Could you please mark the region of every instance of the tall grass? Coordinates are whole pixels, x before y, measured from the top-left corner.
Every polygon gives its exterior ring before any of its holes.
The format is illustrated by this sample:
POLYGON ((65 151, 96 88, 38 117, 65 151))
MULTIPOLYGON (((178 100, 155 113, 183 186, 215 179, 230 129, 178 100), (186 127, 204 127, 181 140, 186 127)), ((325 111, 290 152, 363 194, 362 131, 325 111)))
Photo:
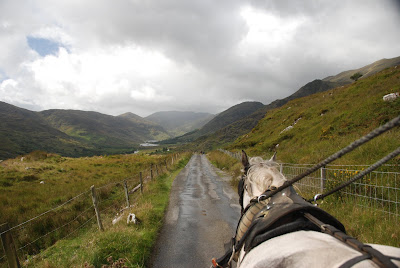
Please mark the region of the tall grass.
POLYGON ((42 253, 35 259, 30 260, 29 264, 35 267, 107 267, 106 264, 110 267, 116 267, 118 261, 129 267, 148 267, 152 251, 159 231, 163 222, 164 212, 167 206, 169 197, 169 192, 173 181, 176 176, 189 160, 189 155, 185 155, 169 172, 162 175, 152 182, 145 184, 144 193, 138 197, 133 208, 130 209, 141 222, 137 225, 127 225, 125 217, 115 225, 111 224, 113 214, 108 214, 104 216, 104 222, 106 222, 106 227, 104 232, 99 232, 95 224, 92 224, 88 229, 80 231, 80 235, 72 238, 62 240, 42 253))
POLYGON ((232 186, 236 187, 240 178, 242 174, 242 164, 236 159, 231 157, 224 153, 220 151, 212 151, 207 154, 207 157, 213 165, 214 165, 218 168, 227 172, 231 175, 232 179, 231 182, 232 186))
MULTIPOLYGON (((35 152, 21 158, 6 160, 0 164, 0 222, 8 222, 10 226, 15 226, 47 211, 53 210, 11 231, 20 255, 26 256, 38 254, 42 250, 54 244, 57 240, 66 236, 77 229, 93 217, 94 213, 89 189, 91 185, 96 185, 100 210, 104 213, 113 213, 125 205, 123 188, 122 181, 126 179, 130 189, 139 184, 139 172, 143 172, 144 179, 149 176, 150 164, 158 165, 161 174, 160 167, 167 160, 171 164, 171 156, 123 155, 105 156, 78 158, 67 158, 56 155, 48 155, 42 152, 35 152), (74 201, 64 203, 70 199, 74 201)), ((165 165, 162 173, 166 172, 165 165)))

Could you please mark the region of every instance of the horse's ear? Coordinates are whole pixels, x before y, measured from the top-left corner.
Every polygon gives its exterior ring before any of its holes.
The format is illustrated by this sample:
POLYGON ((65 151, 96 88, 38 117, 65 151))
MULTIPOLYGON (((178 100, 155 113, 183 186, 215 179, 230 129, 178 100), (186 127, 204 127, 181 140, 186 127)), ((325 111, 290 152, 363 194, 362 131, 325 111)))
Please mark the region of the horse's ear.
POLYGON ((276 156, 277 152, 275 152, 271 158, 270 161, 276 162, 276 156))
POLYGON ((249 163, 248 157, 244 150, 242 150, 242 163, 245 169, 249 167, 250 166, 249 163))

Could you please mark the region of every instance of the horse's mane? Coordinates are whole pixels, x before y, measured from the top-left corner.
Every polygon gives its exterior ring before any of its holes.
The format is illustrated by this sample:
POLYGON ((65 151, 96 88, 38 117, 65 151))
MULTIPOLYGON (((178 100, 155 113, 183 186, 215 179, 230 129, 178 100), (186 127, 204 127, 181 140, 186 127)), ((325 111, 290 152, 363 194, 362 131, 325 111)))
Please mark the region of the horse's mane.
POLYGON ((264 160, 260 157, 254 157, 249 159, 250 167, 248 173, 248 178, 249 182, 254 184, 260 192, 263 192, 272 186, 278 187, 281 186, 286 179, 277 169, 278 165, 275 161, 264 160))

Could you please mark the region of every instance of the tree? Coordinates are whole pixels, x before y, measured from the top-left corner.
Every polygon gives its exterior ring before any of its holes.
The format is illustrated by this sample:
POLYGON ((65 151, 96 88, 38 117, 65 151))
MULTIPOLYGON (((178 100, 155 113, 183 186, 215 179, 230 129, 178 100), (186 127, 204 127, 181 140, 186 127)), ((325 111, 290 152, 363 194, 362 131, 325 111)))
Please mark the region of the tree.
POLYGON ((349 78, 355 81, 357 81, 360 77, 364 76, 359 72, 358 72, 354 74, 349 78))

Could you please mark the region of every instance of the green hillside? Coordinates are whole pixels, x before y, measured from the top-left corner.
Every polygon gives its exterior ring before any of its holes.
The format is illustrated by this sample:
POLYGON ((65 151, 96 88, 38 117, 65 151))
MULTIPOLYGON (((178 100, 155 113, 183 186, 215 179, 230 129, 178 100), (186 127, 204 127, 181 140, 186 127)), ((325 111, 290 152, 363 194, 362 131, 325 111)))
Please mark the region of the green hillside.
POLYGON ((89 145, 85 144, 74 138, 69 136, 62 132, 53 128, 35 112, 23 109, 0 101, 0 159, 5 159, 10 158, 36 150, 40 150, 62 154, 66 156, 71 156, 82 153, 87 153, 91 148, 89 145))
POLYGON ((214 117, 214 115, 207 113, 194 112, 186 111, 163 111, 154 113, 143 119, 150 121, 162 126, 172 137, 176 137, 195 130, 200 128, 214 117))
MULTIPOLYGON (((294 100, 279 108, 268 111, 265 116, 251 132, 240 137, 232 144, 226 147, 231 150, 245 149, 252 155, 271 155, 278 143, 279 161, 295 163, 314 163, 323 159, 358 138, 400 114, 400 99, 390 102, 384 102, 382 97, 387 94, 400 91, 400 68, 393 67, 349 85, 294 100), (283 131, 288 127, 292 125, 291 129, 283 131)), ((396 128, 363 146, 339 161, 349 163, 360 163, 367 164, 375 161, 399 146, 400 136, 400 129, 396 128)))
MULTIPOLYGON (((163 141, 163 143, 172 144, 194 142, 193 144, 189 145, 190 148, 195 149, 201 149, 200 147, 205 147, 202 149, 207 149, 211 147, 211 142, 214 146, 216 144, 209 139, 209 136, 218 131, 234 123, 244 119, 251 115, 257 111, 265 107, 262 103, 258 102, 244 102, 231 107, 217 115, 211 120, 202 127, 202 128, 172 139, 163 141)), ((253 127, 244 130, 245 132, 249 131, 253 127)))
POLYGON ((136 124, 138 129, 143 129, 148 140, 163 140, 171 137, 164 128, 160 125, 154 122, 145 119, 137 115, 130 112, 126 113, 125 113, 118 116, 119 117, 127 119, 136 124))

